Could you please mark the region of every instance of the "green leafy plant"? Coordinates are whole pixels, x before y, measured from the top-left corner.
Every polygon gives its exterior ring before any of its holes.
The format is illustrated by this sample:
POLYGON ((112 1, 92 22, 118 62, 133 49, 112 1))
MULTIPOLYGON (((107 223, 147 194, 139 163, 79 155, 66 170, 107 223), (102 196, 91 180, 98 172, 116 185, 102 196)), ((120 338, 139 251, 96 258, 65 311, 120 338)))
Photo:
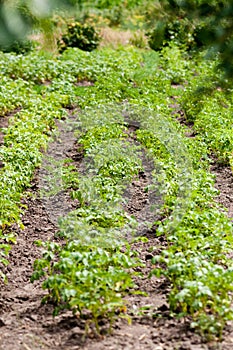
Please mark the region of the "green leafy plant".
POLYGON ((58 47, 60 52, 62 52, 68 48, 69 47, 76 47, 82 50, 87 51, 91 51, 97 48, 99 44, 100 40, 100 36, 99 35, 93 26, 89 24, 82 24, 78 22, 74 21, 72 22, 67 24, 67 28, 66 31, 58 42, 58 47))
POLYGON ((0 150, 0 158, 3 165, 0 170, 1 180, 0 188, 1 206, 0 263, 6 265, 10 243, 14 243, 14 236, 8 236, 9 227, 15 222, 20 225, 23 211, 21 200, 33 177, 35 168, 40 166, 43 153, 53 133, 56 119, 65 119, 72 106, 78 106, 76 137, 82 151, 83 174, 78 174, 71 161, 66 160, 62 163, 60 176, 64 187, 78 202, 77 208, 59 221, 59 234, 62 238, 62 245, 49 242, 42 244, 44 251, 41 258, 36 261, 32 280, 44 278, 42 284, 48 295, 44 301, 52 300, 55 305, 55 314, 65 307, 87 320, 87 328, 93 322, 99 333, 100 318, 108 317, 112 319, 127 310, 122 297, 134 288, 132 281, 132 267, 141 263, 132 259, 134 255, 125 241, 128 233, 132 238, 137 226, 134 218, 124 212, 122 205, 125 189, 143 169, 142 153, 152 161, 154 168, 151 174, 154 187, 160 190, 162 201, 158 214, 164 219, 155 222, 156 235, 163 235, 168 245, 153 261, 156 266, 152 273, 164 275, 170 283, 169 306, 173 315, 187 317, 194 328, 208 338, 220 337, 225 324, 233 317, 230 308, 232 304, 232 263, 226 256, 232 248, 232 224, 225 212, 215 201, 217 191, 214 186, 214 178, 209 172, 210 161, 208 157, 213 152, 221 163, 232 164, 232 90, 218 86, 219 72, 215 71, 219 61, 217 57, 206 62, 203 54, 190 55, 181 47, 173 44, 164 48, 158 53, 129 46, 115 50, 105 48, 91 52, 85 52, 76 48, 69 48, 56 58, 47 53, 32 52, 25 56, 0 53, 0 109, 2 117, 11 114, 9 127, 4 130, 4 143, 0 150))
MULTIPOLYGON (((37 260, 34 265, 35 272, 32 277, 32 281, 39 279, 43 276, 45 280, 42 284, 43 288, 49 291, 44 301, 51 300, 55 303, 54 315, 64 308, 70 309, 80 317, 86 319, 86 332, 88 332, 89 325, 93 323, 98 334, 100 333, 99 322, 107 316, 111 324, 116 315, 127 309, 123 297, 126 291, 133 287, 132 277, 128 270, 139 263, 133 257, 129 246, 123 253, 122 248, 125 243, 124 233, 130 233, 131 226, 136 222, 127 215, 118 204, 124 187, 140 169, 138 157, 134 156, 135 147, 126 143, 125 127, 120 124, 113 124, 114 115, 108 114, 108 120, 104 120, 103 113, 92 113, 87 111, 81 118, 83 122, 83 130, 79 131, 78 143, 82 145, 84 156, 88 157, 88 172, 90 176, 79 176, 78 184, 78 190, 72 192, 72 197, 79 199, 80 207, 59 220, 60 229, 58 234, 64 239, 65 245, 60 245, 48 242, 43 244, 45 248, 42 259, 37 260), (108 189, 111 183, 111 190, 108 189)), ((65 180, 69 175, 69 167, 65 173, 65 180)))
POLYGON ((47 277, 42 286, 43 288, 49 290, 49 294, 44 298, 44 302, 51 299, 55 304, 54 314, 56 315, 60 310, 66 308, 71 309, 78 317, 86 319, 87 309, 89 314, 89 320, 86 324, 86 332, 88 332, 90 324, 93 323, 98 334, 100 331, 99 322, 107 316, 110 321, 110 328, 112 322, 115 317, 116 310, 123 312, 126 307, 122 298, 128 288, 133 288, 133 282, 126 270, 134 266, 135 264, 128 254, 117 251, 113 251, 89 246, 88 249, 79 245, 74 240, 61 247, 57 244, 51 243, 44 244, 45 248, 42 259, 35 261, 35 271, 32 277, 32 282, 42 276, 47 277), (57 262, 53 260, 56 255, 58 259, 57 262))
POLYGON ((149 46, 154 50, 161 50, 165 46, 169 45, 171 42, 177 45, 182 45, 188 49, 194 48, 196 43, 195 42, 195 34, 194 36, 195 25, 190 21, 186 18, 180 18, 166 23, 158 22, 157 26, 153 29, 147 32, 149 46))
POLYGON ((24 54, 28 53, 34 49, 35 47, 35 43, 34 43, 30 40, 25 40, 21 41, 15 41, 13 42, 9 45, 0 46, 0 51, 5 52, 12 52, 18 54, 24 54))

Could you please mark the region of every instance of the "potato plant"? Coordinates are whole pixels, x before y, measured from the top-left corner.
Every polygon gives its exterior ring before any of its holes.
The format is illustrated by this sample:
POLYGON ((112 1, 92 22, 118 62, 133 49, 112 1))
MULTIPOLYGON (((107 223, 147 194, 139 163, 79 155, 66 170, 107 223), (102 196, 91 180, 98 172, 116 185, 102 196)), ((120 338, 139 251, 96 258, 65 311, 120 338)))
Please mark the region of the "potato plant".
POLYGON ((43 278, 42 286, 48 293, 44 301, 51 300, 55 303, 55 314, 65 307, 81 317, 87 319, 87 331, 92 322, 99 333, 99 319, 107 317, 112 319, 120 313, 125 316, 126 308, 122 297, 129 292, 134 292, 131 269, 141 263, 134 256, 126 237, 132 237, 137 228, 136 220, 125 212, 122 206, 124 190, 143 168, 141 156, 142 150, 153 162, 155 169, 152 173, 153 183, 159 190, 163 200, 159 212, 163 220, 155 223, 156 235, 164 235, 168 247, 153 259, 152 274, 163 275, 170 281, 171 291, 168 297, 171 313, 175 315, 192 318, 192 326, 208 337, 215 336, 220 337, 226 321, 232 319, 232 263, 226 256, 232 249, 232 224, 224 211, 216 202, 217 191, 214 187, 214 177, 209 173, 210 161, 209 157, 213 152, 220 162, 227 164, 232 163, 231 89, 226 90, 218 85, 217 59, 205 63, 201 54, 191 58, 179 47, 171 45, 159 54, 146 50, 136 49, 130 46, 116 49, 104 48, 90 53, 70 48, 56 58, 49 54, 34 51, 26 56, 10 54, 0 54, 1 70, 0 110, 2 116, 12 113, 9 127, 5 131, 4 143, 0 151, 0 159, 2 163, 0 191, 0 264, 6 264, 10 243, 14 243, 16 237, 6 232, 13 222, 20 223, 24 209, 21 200, 33 177, 35 169, 41 165, 42 150, 46 148, 55 127, 55 120, 67 117, 67 108, 79 107, 80 112, 77 117, 76 134, 77 141, 82 145, 86 172, 78 175, 71 163, 63 165, 62 180, 65 188, 69 187, 71 196, 79 201, 79 206, 59 221, 59 234, 63 240, 63 245, 47 242, 39 242, 44 249, 41 258, 34 263, 35 270, 31 280, 43 278), (196 138, 186 137, 188 127, 178 121, 181 112, 177 108, 182 108, 184 121, 191 124, 196 138), (129 127, 134 127, 133 140, 129 140, 129 127), (84 81, 92 82, 85 87, 84 81))

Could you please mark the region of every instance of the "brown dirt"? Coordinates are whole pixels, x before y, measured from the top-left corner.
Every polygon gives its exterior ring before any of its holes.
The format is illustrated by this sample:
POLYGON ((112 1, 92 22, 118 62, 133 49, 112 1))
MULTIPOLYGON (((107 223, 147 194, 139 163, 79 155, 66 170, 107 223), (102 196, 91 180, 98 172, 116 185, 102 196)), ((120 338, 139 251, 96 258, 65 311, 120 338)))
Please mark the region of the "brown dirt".
POLYGON ((125 31, 115 29, 108 27, 103 27, 101 30, 101 37, 102 39, 100 44, 101 48, 103 46, 110 46, 115 48, 120 45, 124 45, 122 46, 128 45, 130 41, 132 38, 132 34, 129 30, 125 31))
POLYGON ((0 117, 0 146, 3 145, 4 139, 4 135, 2 131, 2 129, 7 127, 8 126, 9 118, 10 117, 0 117))
POLYGON ((233 172, 230 166, 222 166, 216 163, 212 165, 211 169, 212 173, 216 175, 215 182, 215 187, 219 190, 219 194, 217 198, 218 202, 222 205, 227 209, 228 215, 229 217, 233 218, 233 172))
POLYGON ((74 84, 77 86, 84 86, 82 87, 94 86, 94 82, 87 80, 79 80, 74 84))
MULTIPOLYGON (((130 295, 126 297, 128 308, 127 312, 132 321, 131 325, 124 319, 118 318, 114 324, 112 334, 99 337, 92 335, 84 340, 84 322, 73 315, 68 311, 63 311, 58 317, 52 318, 52 304, 41 305, 41 298, 46 294, 41 288, 39 282, 31 284, 30 277, 33 271, 33 261, 41 255, 41 249, 34 244, 35 240, 57 240, 54 235, 57 229, 48 210, 48 206, 39 197, 38 192, 39 186, 38 171, 34 179, 28 196, 23 200, 28 207, 22 219, 26 229, 21 230, 16 227, 11 228, 18 234, 17 241, 10 253, 10 265, 5 269, 8 279, 8 285, 0 284, 0 350, 35 350, 39 349, 52 350, 75 350, 79 349, 88 350, 131 350, 212 350, 216 349, 233 350, 233 330, 229 325, 224 334, 222 343, 206 343, 189 328, 189 321, 182 319, 178 320, 170 317, 166 299, 169 290, 169 286, 164 278, 153 277, 149 280, 148 275, 151 269, 151 258, 160 252, 166 242, 163 237, 156 237, 153 228, 143 232, 149 242, 140 242, 132 244, 132 249, 138 251, 140 257, 146 266, 136 269, 142 273, 142 277, 134 277, 138 289, 146 293, 146 295, 130 295)), ((127 210, 139 218, 148 199, 143 188, 148 184, 149 179, 146 172, 140 174, 129 189, 130 196, 127 206, 127 210)), ((80 158, 73 140, 67 139, 64 147, 70 156, 78 162, 80 158)), ((222 174, 222 181, 226 179, 224 175, 230 180, 229 172, 225 170, 222 174)), ((225 192, 225 197, 233 192, 228 181, 229 187, 225 192)), ((75 203, 70 202, 70 206, 75 205, 75 203)), ((105 325, 103 321, 103 329, 105 325)))

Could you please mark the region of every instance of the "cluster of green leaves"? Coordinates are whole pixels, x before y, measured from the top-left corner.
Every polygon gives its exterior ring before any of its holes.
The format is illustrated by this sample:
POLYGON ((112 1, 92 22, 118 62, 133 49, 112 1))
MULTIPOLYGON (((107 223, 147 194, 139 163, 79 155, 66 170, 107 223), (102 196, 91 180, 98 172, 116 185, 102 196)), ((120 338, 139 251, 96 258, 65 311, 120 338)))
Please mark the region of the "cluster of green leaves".
POLYGON ((89 0, 84 2, 80 5, 83 7, 94 7, 102 9, 110 8, 123 5, 127 8, 131 8, 136 6, 140 4, 143 1, 139 0, 126 0, 128 1, 116 0, 112 1, 108 0, 89 0))
MULTIPOLYGON (((3 242, 9 242, 13 241, 7 233, 5 236, 5 232, 10 225, 15 222, 19 223, 23 227, 21 224, 21 217, 24 207, 21 203, 22 194, 28 186, 30 188, 30 182, 34 174, 35 168, 39 166, 42 155, 42 149, 45 149, 54 124, 53 119, 61 117, 61 112, 57 103, 49 102, 45 100, 38 99, 33 93, 27 94, 27 89, 22 89, 21 93, 25 93, 20 98, 29 98, 32 106, 25 109, 22 104, 22 109, 11 118, 10 125, 5 131, 4 145, 0 149, 0 158, 3 165, 0 171, 1 175, 1 183, 0 187, 1 201, 0 211, 1 253, 3 248, 5 258, 9 250, 9 246, 3 242)), ((0 262, 6 264, 6 259, 0 258, 0 262)))
POLYGON ((94 23, 99 26, 103 25, 105 26, 126 28, 133 27, 139 28, 137 14, 139 12, 138 7, 142 5, 142 1, 121 1, 101 1, 101 3, 89 1, 82 4, 81 8, 76 12, 76 16, 79 21, 83 22, 94 23))
POLYGON ((49 290, 49 294, 45 297, 43 301, 52 300, 55 304, 54 314, 56 315, 61 309, 67 308, 71 310, 78 316, 87 320, 86 325, 86 332, 89 332, 89 326, 93 321, 98 334, 100 331, 98 322, 107 316, 112 321, 115 315, 116 309, 120 312, 125 311, 125 304, 123 300, 123 296, 128 289, 133 287, 132 278, 126 270, 136 265, 130 257, 130 251, 122 253, 119 249, 109 249, 97 247, 90 242, 89 247, 80 245, 80 242, 74 239, 66 242, 62 247, 58 244, 48 242, 43 245, 45 249, 43 254, 43 258, 35 262, 34 268, 36 270, 32 277, 32 281, 41 278, 42 276, 46 278, 42 285, 43 288, 49 290))
POLYGON ((25 39, 21 41, 13 41, 11 44, 7 45, 0 46, 0 51, 5 52, 14 52, 17 54, 25 54, 31 51, 32 51, 35 46, 35 45, 31 40, 27 40, 25 39))
POLYGON ((156 256, 151 260, 157 267, 151 272, 158 276, 162 274, 170 280, 172 288, 169 297, 170 310, 182 317, 191 315, 193 320, 192 326, 201 330, 202 334, 208 337, 213 335, 221 336, 226 320, 232 319, 231 298, 232 287, 230 282, 232 274, 232 262, 226 258, 232 247, 232 224, 225 214, 220 212, 214 198, 217 192, 214 186, 213 176, 207 173, 207 164, 200 166, 200 158, 208 150, 197 142, 188 145, 189 155, 193 161, 191 192, 184 197, 186 207, 178 221, 174 218, 177 200, 182 201, 182 194, 178 180, 177 164, 161 143, 156 140, 149 130, 145 132, 138 130, 138 138, 156 157, 155 163, 160 165, 159 170, 154 175, 160 182, 164 197, 164 204, 162 209, 166 218, 162 224, 158 222, 157 234, 166 236, 168 246, 160 256, 156 256), (171 218, 174 219, 171 225, 171 218))
MULTIPOLYGON (((155 28, 151 29, 147 32, 148 39, 148 43, 151 49, 156 50, 161 50, 165 46, 169 45, 170 41, 179 45, 183 45, 187 49, 194 49, 197 45, 197 41, 195 35, 196 30, 197 32, 197 27, 186 18, 181 19, 179 18, 172 21, 164 22, 158 22, 155 28)), ((201 43, 198 45, 201 46, 201 43)))
POLYGON ((220 54, 220 65, 223 69, 228 77, 231 78, 232 74, 232 64, 231 59, 232 51, 233 29, 231 20, 233 8, 232 0, 212 1, 208 2, 205 0, 198 1, 192 0, 183 1, 165 0, 161 2, 168 12, 178 15, 182 13, 185 16, 189 18, 192 22, 198 21, 202 24, 198 29, 196 34, 199 42, 201 42, 210 49, 220 54))
MULTIPOLYGON (((184 64, 188 56, 181 54, 179 63, 182 74, 179 81, 183 85, 175 88, 176 101, 184 108, 187 121, 194 123, 193 130, 196 134, 195 139, 183 138, 182 142, 188 147, 190 158, 192 162, 192 171, 190 195, 185 197, 186 208, 176 225, 171 225, 170 221, 174 214, 175 202, 180 199, 177 177, 177 165, 171 157, 172 153, 167 151, 155 138, 151 130, 137 132, 138 138, 146 147, 150 149, 152 154, 157 155, 156 162, 160 162, 160 173, 154 174, 160 179, 162 174, 165 196, 164 211, 172 216, 158 224, 157 234, 165 235, 169 245, 160 256, 156 256, 152 261, 157 267, 151 272, 159 276, 163 274, 170 280, 172 288, 169 297, 170 310, 183 317, 191 315, 193 320, 192 326, 200 330, 202 334, 208 337, 221 335, 226 321, 232 319, 232 287, 230 282, 232 274, 232 262, 227 258, 227 254, 232 250, 232 222, 219 208, 214 199, 218 191, 214 187, 214 178, 208 171, 209 166, 208 153, 214 152, 219 161, 229 162, 232 156, 232 129, 230 111, 231 92, 228 88, 227 93, 217 85, 218 77, 215 70, 216 61, 205 62, 196 56, 196 70, 191 63, 184 64)), ((165 72, 167 68, 165 56, 160 61, 165 72)), ((171 46, 168 49, 171 56, 178 49, 171 46)), ((167 69, 175 69, 172 59, 167 69)), ((173 74, 167 76, 173 84, 173 74)), ((175 113, 175 117, 180 115, 175 113)))
MULTIPOLYGON (((154 174, 155 182, 159 184, 164 201, 161 212, 168 219, 157 223, 157 233, 166 235, 169 245, 160 257, 155 257, 154 262, 162 263, 165 269, 157 268, 154 273, 159 274, 163 273, 171 282, 172 287, 169 299, 171 310, 183 316, 191 315, 193 319, 193 326, 198 328, 206 335, 214 334, 219 336, 226 321, 233 316, 230 309, 231 299, 231 283, 221 283, 216 294, 216 279, 229 281, 231 273, 231 262, 225 257, 232 245, 231 235, 233 227, 225 214, 220 212, 214 200, 216 193, 213 176, 208 173, 208 157, 209 141, 199 135, 195 140, 184 136, 187 131, 186 127, 181 127, 175 119, 167 116, 172 112, 168 106, 171 101, 169 96, 175 95, 182 102, 191 103, 191 98, 187 98, 189 91, 188 82, 191 86, 198 77, 195 70, 196 61, 190 61, 184 50, 172 45, 162 51, 161 58, 149 52, 140 52, 130 48, 114 52, 107 49, 91 53, 81 53, 77 50, 66 50, 61 59, 61 64, 68 59, 76 62, 78 56, 80 72, 85 71, 91 56, 93 64, 88 76, 94 83, 93 87, 74 87, 73 93, 78 95, 79 105, 83 108, 90 107, 94 109, 94 117, 91 113, 83 114, 80 124, 82 128, 78 135, 83 145, 90 167, 88 167, 89 179, 85 176, 79 178, 79 189, 73 192, 73 197, 80 201, 81 207, 61 222, 61 235, 69 241, 76 240, 80 245, 88 247, 93 242, 98 245, 111 247, 115 239, 119 240, 119 228, 122 233, 125 226, 130 219, 113 204, 121 201, 123 178, 129 181, 138 169, 132 156, 130 162, 121 159, 125 154, 121 146, 125 139, 122 115, 115 115, 107 109, 96 112, 100 103, 130 101, 136 109, 139 102, 146 108, 153 108, 157 117, 146 113, 140 117, 140 127, 136 134, 139 142, 148 149, 148 153, 153 157, 156 170, 154 174), (170 131, 168 124, 161 124, 161 120, 167 120, 172 126, 170 131), (177 146, 184 144, 185 153, 177 146), (173 83, 185 85, 180 87, 173 87, 173 83), (160 67, 153 65, 155 61, 160 63, 160 67), (181 135, 179 139, 174 138, 176 133, 181 135), (200 267, 204 277, 200 279, 200 267), (184 158, 189 159, 183 165, 184 158), (191 166, 191 174, 189 169, 185 165, 191 166), (179 66, 176 60, 179 55, 179 66)), ((214 72, 215 62, 208 64, 201 62, 199 72, 200 80, 205 74, 213 77, 217 74, 214 72)), ((62 297, 64 289, 57 286, 59 290, 60 305, 64 304, 75 311, 75 307, 62 297)), ((55 92, 59 84, 48 86, 55 92)), ((48 274, 47 264, 42 273, 48 274)), ((127 154, 130 155, 130 146, 127 144, 127 154)), ((53 288, 49 295, 53 299, 53 288)), ((196 109, 192 115, 197 118, 196 109)), ((131 118, 137 118, 137 112, 131 118)), ((49 264, 54 265, 55 259, 49 264)), ((203 101, 199 98, 200 106, 203 101)), ((58 269, 57 274, 62 274, 58 269)))
POLYGON ((51 299, 55 304, 55 315, 61 308, 67 308, 82 317, 89 311, 89 320, 86 325, 90 322, 94 323, 97 332, 99 332, 99 322, 104 316, 112 319, 116 312, 125 310, 125 304, 123 297, 126 291, 133 287, 132 277, 127 270, 136 265, 129 247, 123 253, 122 247, 125 242, 124 234, 129 233, 134 222, 124 211, 120 205, 124 188, 141 169, 140 160, 135 153, 135 148, 126 141, 125 128, 117 116, 112 115, 110 110, 107 119, 103 115, 103 109, 98 111, 88 110, 79 118, 78 126, 81 122, 81 130, 77 128, 79 136, 78 143, 82 145, 84 153, 85 175, 78 174, 78 189, 71 192, 72 198, 78 199, 80 207, 70 213, 65 217, 60 219, 60 225, 59 235, 66 241, 62 247, 53 243, 46 243, 43 258, 36 261, 34 265, 35 272, 32 277, 32 281, 42 277, 46 278, 41 287, 48 290, 46 300, 51 299))
MULTIPOLYGON (((122 297, 133 284, 127 269, 135 265, 129 250, 122 254, 123 237, 135 229, 135 220, 127 215, 120 205, 125 187, 142 168, 140 157, 140 149, 127 140, 126 123, 121 112, 122 106, 128 103, 132 106, 132 113, 127 112, 129 125, 135 122, 139 128, 136 133, 138 141, 148 150, 148 155, 154 159, 155 170, 153 176, 160 189, 164 201, 161 212, 167 220, 156 223, 158 234, 166 235, 169 246, 154 262, 162 263, 163 269, 159 265, 154 274, 163 273, 171 282, 171 292, 169 298, 171 310, 184 316, 192 315, 194 321, 193 326, 198 327, 206 334, 220 334, 226 321, 231 318, 231 263, 225 256, 232 246, 232 225, 214 202, 216 194, 213 177, 208 173, 208 151, 214 151, 219 158, 230 159, 231 149, 230 107, 231 91, 224 95, 220 89, 213 92, 211 86, 218 76, 214 69, 217 62, 204 63, 202 55, 193 60, 181 49, 173 45, 163 49, 160 56, 152 51, 143 51, 130 47, 113 50, 107 48, 89 53, 71 47, 58 57, 33 52, 26 56, 1 53, 1 88, 0 103, 2 116, 18 108, 22 108, 14 116, 6 132, 5 143, 0 152, 4 167, 0 170, 3 180, 1 184, 1 209, 2 229, 21 218, 20 199, 41 160, 41 146, 46 147, 55 119, 64 116, 63 107, 78 105, 83 109, 77 121, 77 137, 82 144, 84 154, 85 174, 76 176, 74 168, 64 166, 63 181, 72 188, 71 195, 79 201, 80 207, 60 220, 60 234, 64 240, 64 246, 59 246, 50 242, 44 243, 44 256, 35 263, 35 272, 33 279, 44 277, 43 288, 48 289, 48 299, 52 299, 56 304, 55 312, 64 307, 82 315, 88 310, 98 330, 99 317, 111 316, 123 307, 122 297), (199 134, 195 139, 185 137, 186 127, 179 124, 169 105, 173 102, 170 96, 174 96, 184 109, 188 120, 194 122, 194 131, 199 134), (208 82, 205 78, 209 99, 202 93, 195 95, 196 88, 206 75, 212 78, 208 82), (229 135, 229 144, 220 141, 221 131, 224 136, 229 135), (91 81, 86 87, 82 82, 91 81)), ((1 257, 4 264, 8 249, 5 244, 13 238, 1 233, 1 257)))
POLYGON ((100 41, 100 37, 97 31, 91 24, 82 23, 75 21, 71 21, 73 22, 67 23, 65 32, 62 34, 61 38, 58 42, 58 46, 59 52, 63 52, 65 50, 70 47, 76 47, 82 50, 87 51, 92 51, 98 47, 100 41))
POLYGON ((231 22, 232 12, 232 0, 214 1, 209 1, 203 0, 199 1, 193 0, 162 0, 151 4, 149 0, 147 21, 148 23, 148 35, 150 47, 155 50, 160 50, 165 46, 171 42, 184 46, 188 49, 199 49, 207 48, 210 54, 212 51, 220 57, 219 65, 224 72, 225 77, 231 80, 232 74, 232 64, 231 59, 232 51, 233 27, 231 22))
POLYGON ((9 127, 4 130, 4 144, 1 148, 0 153, 0 159, 3 166, 0 169, 1 178, 0 193, 1 197, 0 214, 0 231, 1 235, 0 242, 0 264, 7 264, 7 255, 10 248, 9 243, 14 242, 15 238, 7 233, 9 226, 16 222, 22 227, 21 218, 24 207, 21 201, 22 196, 26 188, 30 186, 30 182, 33 177, 35 168, 39 166, 42 158, 42 150, 45 149, 54 126, 54 120, 65 116, 66 112, 61 108, 69 103, 62 93, 56 96, 52 93, 44 96, 37 87, 38 77, 43 78, 43 63, 39 61, 42 56, 38 55, 34 67, 32 61, 32 57, 29 58, 31 71, 27 74, 27 66, 26 62, 28 58, 24 56, 17 56, 13 54, 1 54, 1 64, 2 68, 0 79, 1 88, 0 101, 1 115, 12 115, 9 122, 9 127))
POLYGON ((199 139, 206 143, 210 152, 216 157, 221 164, 232 164, 233 146, 232 117, 232 110, 231 106, 232 102, 232 89, 219 86, 220 75, 219 71, 215 71, 218 64, 218 60, 201 61, 197 59, 196 67, 194 76, 190 76, 189 83, 185 88, 178 100, 185 114, 186 121, 193 124, 193 131, 197 134, 199 139))
MULTIPOLYGON (((112 87, 112 96, 118 90, 119 86, 114 87, 112 79, 119 80, 119 84, 123 85, 120 78, 122 70, 130 72, 130 63, 123 57, 129 55, 136 63, 135 53, 126 51, 123 55, 118 51, 118 58, 114 59, 111 52, 95 53, 91 65, 89 53, 85 53, 79 50, 68 52, 60 58, 55 58, 49 55, 38 52, 33 52, 26 56, 11 54, 1 54, 1 94, 0 99, 1 115, 18 112, 11 119, 9 128, 6 130, 5 143, 1 150, 1 162, 5 165, 1 170, 1 229, 4 230, 14 222, 20 222, 22 208, 20 201, 23 192, 30 183, 35 167, 39 166, 41 159, 41 147, 45 148, 54 125, 54 119, 63 117, 65 113, 62 107, 71 107, 80 94, 80 105, 87 104, 91 101, 96 102, 95 94, 84 94, 87 88, 76 86, 77 81, 86 79, 95 81, 100 78, 97 89, 99 93, 103 75, 109 75, 112 87), (127 68, 123 69, 124 64, 127 68)), ((106 189, 102 194, 107 198, 112 196, 115 192, 114 183, 110 177, 106 181, 106 189)), ((107 88, 100 99, 104 100, 109 90, 107 88)), ((111 171, 120 174, 116 167, 111 171)), ((95 182, 101 182, 101 175, 95 182)), ((125 169, 122 163, 122 171, 125 169)), ((103 166, 102 172, 106 171, 103 166)), ((91 92, 92 87, 88 90, 91 92)))
MULTIPOLYGON (((214 334, 219 336, 226 321, 233 316, 230 309, 231 299, 231 288, 230 283, 222 284, 222 288, 219 287, 219 294, 216 295, 214 277, 221 279, 231 274, 231 262, 226 259, 226 255, 232 246, 232 225, 225 215, 219 211, 214 199, 217 194, 214 184, 213 176, 208 173, 209 164, 208 160, 209 142, 207 138, 201 136, 201 130, 198 130, 199 134, 195 139, 182 137, 180 141, 187 147, 192 167, 192 173, 190 192, 188 196, 182 189, 182 178, 185 174, 179 170, 180 164, 167 145, 166 139, 159 138, 160 130, 156 134, 152 124, 143 123, 141 119, 142 124, 137 133, 138 140, 148 149, 150 154, 155 158, 155 168, 161 170, 154 175, 160 183, 164 196, 164 205, 162 209, 166 216, 171 215, 168 220, 158 224, 158 234, 165 234, 172 245, 163 253, 167 260, 162 257, 156 259, 164 264, 168 268, 156 270, 156 273, 163 273, 171 280, 173 288, 169 298, 171 309, 183 315, 192 315, 194 321, 192 325, 200 328, 204 335, 214 334), (177 202, 181 202, 184 192, 185 214, 178 221, 178 225, 170 225, 177 202), (198 285, 200 261, 207 267, 205 276, 198 285), (179 274, 169 268, 175 264, 173 258, 179 267, 179 274), (196 285, 200 286, 200 292, 194 299, 196 285), (188 298, 180 300, 184 288, 188 298), (187 270, 191 263, 193 267, 192 274, 187 270), (193 266, 193 258, 197 259, 197 265, 193 266)), ((176 95, 180 102, 185 101, 192 103, 195 94, 190 93, 188 82, 191 86, 196 79, 202 80, 203 76, 216 77, 215 62, 199 63, 199 77, 196 73, 195 66, 198 62, 190 62, 186 54, 176 47, 171 46, 164 51, 163 56, 160 60, 160 71, 155 66, 151 68, 151 53, 142 54, 141 59, 144 65, 138 68, 133 77, 135 83, 140 85, 132 96, 130 89, 126 88, 123 96, 129 98, 136 107, 136 97, 139 92, 140 103, 148 107, 153 107, 157 114, 158 118, 168 118, 169 109, 167 105, 171 102, 168 96, 176 95), (180 59, 178 68, 175 58, 178 53, 180 59), (181 83, 185 86, 172 87, 173 83, 181 83)), ((96 101, 101 100, 103 90, 99 86, 97 77, 95 86, 90 89, 90 94, 95 96, 95 101, 90 101, 88 96, 81 102, 95 105, 96 101)), ((170 120, 175 126, 177 133, 183 134, 187 132, 186 127, 179 127, 175 120, 170 120)), ((105 79, 105 89, 112 88, 112 84, 105 79)), ((95 143, 92 135, 90 135, 89 145, 95 143)), ((193 109, 193 116, 198 117, 198 113, 193 109)), ((224 125, 221 121, 219 127, 219 132, 224 125)), ((198 99, 201 107, 202 100, 199 95, 198 99)), ((206 112, 206 124, 209 116, 206 112)), ((110 93, 109 98, 115 100, 110 93)), ((97 141, 100 136, 96 133, 97 141)), ((158 59, 153 56, 153 61, 158 59)), ((109 130, 105 130, 107 135, 109 130)), ((227 107, 222 106, 223 110, 227 107)))
MULTIPOLYGON (((144 26, 146 21, 150 30, 149 34, 149 40, 150 46, 154 49, 161 49, 163 45, 172 40, 189 48, 205 46, 219 53, 221 60, 220 64, 230 79, 232 71, 231 57, 232 55, 232 39, 233 27, 231 22, 232 12, 232 0, 213 1, 209 2, 205 0, 198 1, 194 0, 167 0, 155 1, 149 0, 143 1, 139 0, 125 1, 119 0, 111 1, 107 0, 95 1, 69 0, 70 1, 57 0, 52 3, 47 0, 40 1, 40 4, 30 0, 6 2, 0 3, 0 24, 1 30, 0 43, 6 46, 15 41, 19 42, 33 27, 38 26, 46 33, 51 25, 50 21, 55 9, 61 10, 71 8, 74 14, 76 9, 84 11, 81 16, 84 20, 90 16, 89 11, 91 9, 95 17, 95 12, 102 11, 96 16, 109 19, 109 25, 114 25, 125 24, 138 27, 144 26), (13 23, 17 23, 21 30, 15 31, 13 23)), ((83 34, 78 29, 79 37, 83 34)), ((67 41, 74 41, 74 38, 70 40, 70 35, 67 41)), ((88 36, 93 34, 90 29, 88 36)))

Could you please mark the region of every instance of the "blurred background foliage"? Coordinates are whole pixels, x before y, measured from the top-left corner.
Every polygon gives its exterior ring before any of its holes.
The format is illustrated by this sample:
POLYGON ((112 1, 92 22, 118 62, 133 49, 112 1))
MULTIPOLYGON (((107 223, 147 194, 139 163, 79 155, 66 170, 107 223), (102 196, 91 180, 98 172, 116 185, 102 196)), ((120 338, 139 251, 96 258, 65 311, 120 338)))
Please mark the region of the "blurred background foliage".
POLYGON ((2 45, 6 45, 15 41, 21 39, 31 30, 33 26, 40 25, 43 27, 44 20, 50 18, 52 15, 54 10, 58 8, 62 9, 74 7, 78 1, 70 0, 56 0, 52 1, 46 0, 0 0, 0 42, 2 45))
POLYGON ((141 47, 145 47, 144 38, 144 32, 150 46, 153 50, 159 51, 171 42, 182 46, 188 51, 208 48, 209 54, 219 54, 221 65, 226 77, 231 78, 233 74, 233 63, 232 59, 233 51, 233 0, 160 0, 155 1, 149 0, 91 0, 87 1, 77 0, 0 0, 0 47, 1 51, 13 50, 24 53, 31 49, 31 43, 25 40, 29 34, 36 30, 43 32, 48 45, 52 45, 54 28, 65 28, 69 27, 68 20, 90 25, 98 28, 105 26, 133 31, 134 38, 130 41, 141 47), (19 48, 20 42, 23 49, 19 48))
POLYGON ((155 13, 151 17, 151 23, 155 19, 154 25, 149 33, 150 46, 155 49, 159 49, 170 40, 174 40, 182 44, 186 45, 188 49, 199 48, 204 47, 209 49, 209 53, 215 54, 219 53, 221 63, 221 67, 224 71, 227 77, 232 77, 233 71, 233 63, 232 59, 233 51, 233 0, 209 0, 159 0, 160 8, 155 9, 155 13))

